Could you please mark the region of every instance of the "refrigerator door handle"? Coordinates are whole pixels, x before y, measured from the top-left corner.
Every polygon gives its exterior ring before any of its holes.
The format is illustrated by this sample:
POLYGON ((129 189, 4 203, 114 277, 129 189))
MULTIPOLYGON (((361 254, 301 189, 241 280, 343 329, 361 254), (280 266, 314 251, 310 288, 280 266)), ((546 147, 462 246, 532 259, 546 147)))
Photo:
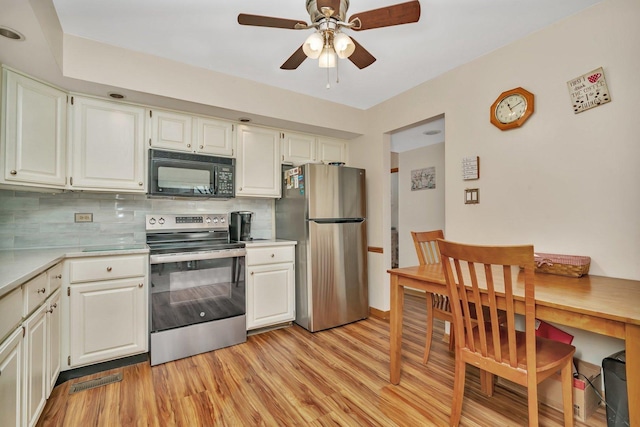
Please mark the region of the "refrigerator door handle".
POLYGON ((347 223, 360 223, 365 221, 365 218, 336 218, 332 219, 310 219, 307 221, 314 222, 320 224, 326 224, 347 223))

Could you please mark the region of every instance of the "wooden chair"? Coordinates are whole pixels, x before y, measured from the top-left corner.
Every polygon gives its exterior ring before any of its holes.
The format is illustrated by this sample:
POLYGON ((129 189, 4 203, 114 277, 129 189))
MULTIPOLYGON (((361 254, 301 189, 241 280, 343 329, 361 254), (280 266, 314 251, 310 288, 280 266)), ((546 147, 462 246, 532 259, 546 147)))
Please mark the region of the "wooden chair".
MULTIPOLYGON (((452 323, 453 320, 449 305, 449 299, 446 295, 434 294, 427 292, 426 295, 427 315, 426 328, 426 340, 423 358, 423 363, 427 363, 429 357, 431 344, 433 333, 433 322, 435 318, 452 323)), ((436 264, 440 262, 440 258, 437 245, 437 239, 444 239, 444 235, 442 230, 433 230, 435 231, 415 232, 411 232, 420 265, 436 264)), ((450 334, 449 347, 450 351, 454 351, 454 338, 453 327, 451 327, 450 334)))
POLYGON ((565 426, 573 426, 572 364, 575 346, 535 336, 535 303, 533 246, 475 246, 437 240, 451 301, 460 301, 460 304, 451 304, 455 330, 464 332, 457 333, 455 347, 455 372, 452 409, 450 426, 458 426, 461 417, 465 380, 466 364, 480 367, 484 393, 492 395, 494 374, 527 387, 528 397, 529 426, 538 426, 538 401, 537 384, 560 370, 561 376, 565 426), (525 332, 516 331, 514 305, 522 303, 522 298, 514 298, 514 289, 521 289, 524 285, 525 332), (470 306, 473 302, 477 307, 481 305, 488 308, 490 315, 487 320, 484 310, 477 310, 477 324, 474 328, 470 316, 470 306), (499 324, 498 317, 499 308, 506 311, 506 327, 499 324))

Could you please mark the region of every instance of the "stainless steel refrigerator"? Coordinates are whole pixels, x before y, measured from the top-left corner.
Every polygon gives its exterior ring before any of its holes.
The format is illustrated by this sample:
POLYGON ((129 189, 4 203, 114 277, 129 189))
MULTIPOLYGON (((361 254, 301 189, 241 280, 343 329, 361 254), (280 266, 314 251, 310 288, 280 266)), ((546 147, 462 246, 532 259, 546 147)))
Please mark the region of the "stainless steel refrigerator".
POLYGON ((282 198, 276 201, 276 238, 296 240, 296 323, 312 332, 330 328, 366 318, 368 314, 367 250, 366 231, 365 170, 350 167, 316 164, 308 164, 297 167, 283 167, 282 198))

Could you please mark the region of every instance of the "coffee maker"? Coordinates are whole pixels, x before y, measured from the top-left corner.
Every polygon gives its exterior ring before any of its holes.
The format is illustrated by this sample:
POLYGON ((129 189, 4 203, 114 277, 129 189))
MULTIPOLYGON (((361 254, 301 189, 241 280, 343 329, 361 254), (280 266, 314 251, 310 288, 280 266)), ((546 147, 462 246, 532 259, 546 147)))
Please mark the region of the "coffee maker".
POLYGON ((230 236, 231 240, 238 241, 245 241, 252 240, 251 235, 251 226, 252 220, 254 213, 250 211, 235 211, 230 213, 230 236))

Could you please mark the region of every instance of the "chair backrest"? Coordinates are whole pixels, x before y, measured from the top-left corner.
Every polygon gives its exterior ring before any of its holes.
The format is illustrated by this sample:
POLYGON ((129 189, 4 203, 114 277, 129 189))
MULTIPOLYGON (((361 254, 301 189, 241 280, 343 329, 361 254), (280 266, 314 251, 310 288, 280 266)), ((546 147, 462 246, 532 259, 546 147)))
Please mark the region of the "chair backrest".
POLYGON ((436 264, 440 262, 440 258, 437 245, 437 239, 444 239, 444 235, 442 230, 433 230, 435 231, 411 232, 419 261, 419 265, 436 264))
POLYGON ((516 351, 515 314, 515 305, 523 303, 520 297, 518 302, 514 297, 514 288, 524 286, 527 371, 535 375, 536 357, 534 273, 534 257, 533 246, 482 246, 462 244, 438 239, 438 245, 442 260, 443 269, 451 301, 460 301, 460 304, 451 303, 455 330, 464 332, 456 332, 456 345, 485 359, 493 359, 498 363, 516 368, 518 364, 516 351), (478 325, 486 325, 478 328, 479 342, 474 342, 471 304, 475 304, 475 315, 478 325), (498 318, 498 309, 506 311, 506 333, 501 333, 498 318), (488 307, 489 319, 486 318, 486 310, 477 309, 481 305, 488 307))

